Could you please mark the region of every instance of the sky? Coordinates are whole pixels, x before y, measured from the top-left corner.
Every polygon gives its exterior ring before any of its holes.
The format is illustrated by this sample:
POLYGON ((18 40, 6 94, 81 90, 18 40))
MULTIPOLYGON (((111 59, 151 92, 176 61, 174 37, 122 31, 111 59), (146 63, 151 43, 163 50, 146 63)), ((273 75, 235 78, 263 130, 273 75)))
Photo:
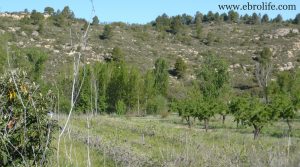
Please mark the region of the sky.
MULTIPOLYGON (((248 1, 254 4, 260 4, 266 0, 190 0, 93 0, 96 15, 98 16, 101 22, 111 22, 120 21, 128 23, 137 23, 144 24, 153 21, 159 15, 165 13, 170 16, 186 13, 193 16, 197 11, 204 13, 210 11, 223 13, 228 11, 220 11, 218 5, 227 4, 246 4, 248 1)), ((34 9, 43 13, 45 7, 48 6, 52 7, 56 10, 58 9, 62 10, 64 6, 69 6, 74 13, 76 17, 91 20, 92 16, 92 6, 90 0, 0 0, 0 12, 5 12, 22 11, 26 8, 30 11, 34 9)), ((255 11, 256 13, 267 14, 272 18, 279 14, 285 19, 295 18, 295 14, 300 13, 300 0, 269 0, 267 1, 277 5, 286 4, 291 4, 296 5, 297 9, 296 11, 255 11)), ((254 11, 239 11, 240 15, 245 13, 252 14, 254 11)))

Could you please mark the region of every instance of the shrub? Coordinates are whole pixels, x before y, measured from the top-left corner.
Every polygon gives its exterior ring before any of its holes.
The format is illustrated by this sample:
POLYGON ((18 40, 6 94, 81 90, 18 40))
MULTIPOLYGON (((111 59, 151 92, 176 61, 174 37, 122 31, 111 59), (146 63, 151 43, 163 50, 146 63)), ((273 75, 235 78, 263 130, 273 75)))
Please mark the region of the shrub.
POLYGON ((126 113, 126 104, 122 101, 124 100, 119 100, 117 103, 115 109, 116 107, 116 112, 118 115, 122 115, 126 113))
POLYGON ((102 34, 101 36, 100 34, 100 39, 104 40, 107 39, 111 39, 113 35, 113 31, 112 26, 108 25, 105 25, 104 30, 102 34))
POLYGON ((39 86, 34 83, 32 83, 28 80, 25 72, 13 71, 13 72, 4 74, 4 76, 0 78, 0 152, 0 166, 3 166, 42 165, 46 163, 46 158, 51 150, 52 133, 56 124, 47 114, 48 112, 52 110, 54 97, 50 91, 44 96, 40 91, 39 86))
POLYGON ((164 112, 168 111, 167 110, 167 98, 166 100, 163 96, 159 95, 160 96, 157 96, 152 99, 151 98, 147 104, 146 108, 147 114, 156 114, 164 112))

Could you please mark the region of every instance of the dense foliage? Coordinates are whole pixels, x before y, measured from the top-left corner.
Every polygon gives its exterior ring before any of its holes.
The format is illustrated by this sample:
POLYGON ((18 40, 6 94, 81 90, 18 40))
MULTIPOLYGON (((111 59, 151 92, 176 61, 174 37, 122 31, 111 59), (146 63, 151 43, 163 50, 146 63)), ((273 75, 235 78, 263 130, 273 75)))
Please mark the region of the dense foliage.
POLYGON ((0 79, 0 147, 0 166, 18 166, 22 164, 37 166, 45 164, 47 161, 46 157, 51 153, 51 146, 52 136, 55 126, 55 122, 48 116, 47 112, 53 112, 54 102, 54 96, 50 90, 47 94, 42 94, 38 85, 28 79, 26 72, 16 71, 12 71, 4 74, 0 79))

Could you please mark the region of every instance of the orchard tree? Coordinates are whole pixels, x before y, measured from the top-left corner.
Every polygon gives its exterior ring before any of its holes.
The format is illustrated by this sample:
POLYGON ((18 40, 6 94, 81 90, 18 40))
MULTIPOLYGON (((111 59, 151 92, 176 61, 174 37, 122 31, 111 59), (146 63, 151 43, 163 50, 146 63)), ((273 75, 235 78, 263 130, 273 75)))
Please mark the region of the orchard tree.
POLYGON ((192 117, 197 110, 197 105, 198 107, 197 101, 195 99, 187 98, 185 99, 179 100, 175 102, 172 103, 172 110, 176 112, 178 112, 179 116, 181 116, 187 123, 189 128, 191 128, 192 124, 192 117))
POLYGON ((236 123, 238 129, 239 125, 240 124, 244 125, 245 123, 243 122, 247 119, 246 118, 248 107, 248 99, 245 97, 234 97, 228 104, 229 112, 234 116, 234 120, 236 123))
POLYGON ((285 120, 288 126, 288 132, 291 133, 292 129, 291 121, 296 117, 296 109, 292 102, 292 101, 291 97, 287 94, 281 93, 275 94, 272 98, 271 104, 270 104, 272 108, 276 113, 281 119, 285 120))
POLYGON ((253 133, 254 135, 254 139, 257 139, 259 136, 263 128, 264 127, 269 124, 276 119, 276 114, 272 109, 269 105, 261 102, 260 99, 253 97, 252 97, 248 99, 248 103, 246 107, 246 114, 243 120, 242 121, 249 126, 252 126, 254 129, 253 133))
POLYGON ((277 76, 276 84, 273 88, 271 94, 272 92, 272 98, 271 105, 273 109, 273 110, 277 111, 279 118, 285 120, 289 128, 289 134, 292 130, 292 126, 291 123, 294 118, 296 117, 297 109, 299 109, 299 96, 300 90, 299 83, 299 72, 297 71, 282 71, 284 72, 280 72, 277 76))
POLYGON ((203 103, 202 107, 203 107, 199 114, 200 119, 205 121, 205 129, 209 128, 208 127, 208 123, 211 117, 220 110, 219 101, 222 96, 223 95, 229 81, 228 65, 225 62, 225 61, 211 53, 208 53, 205 57, 205 58, 202 64, 201 68, 198 73, 197 76, 200 83, 200 90, 202 95, 203 103))

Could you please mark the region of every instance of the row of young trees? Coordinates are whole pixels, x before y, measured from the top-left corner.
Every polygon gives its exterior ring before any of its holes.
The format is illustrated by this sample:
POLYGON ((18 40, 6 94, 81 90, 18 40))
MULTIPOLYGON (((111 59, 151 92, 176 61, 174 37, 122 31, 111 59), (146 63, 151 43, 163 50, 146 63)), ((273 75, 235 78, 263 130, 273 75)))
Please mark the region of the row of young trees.
POLYGON ((211 54, 206 56, 201 68, 197 74, 198 78, 194 85, 185 98, 175 100, 171 105, 173 111, 177 111, 182 118, 187 121, 188 125, 191 126, 191 119, 196 118, 200 121, 204 121, 204 128, 208 131, 208 123, 217 113, 223 117, 223 124, 227 114, 233 115, 237 125, 241 124, 245 126, 252 126, 255 140, 258 137, 264 127, 280 119, 285 120, 289 128, 288 132, 290 133, 292 129, 291 121, 296 117, 299 107, 300 93, 300 71, 289 71, 281 72, 276 75, 276 81, 270 83, 272 68, 271 62, 272 52, 266 47, 261 53, 258 59, 255 71, 255 77, 262 93, 257 94, 249 92, 245 92, 237 96, 230 87, 229 82, 228 67, 223 60, 211 54))

